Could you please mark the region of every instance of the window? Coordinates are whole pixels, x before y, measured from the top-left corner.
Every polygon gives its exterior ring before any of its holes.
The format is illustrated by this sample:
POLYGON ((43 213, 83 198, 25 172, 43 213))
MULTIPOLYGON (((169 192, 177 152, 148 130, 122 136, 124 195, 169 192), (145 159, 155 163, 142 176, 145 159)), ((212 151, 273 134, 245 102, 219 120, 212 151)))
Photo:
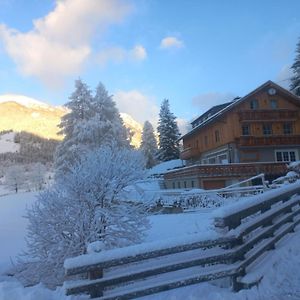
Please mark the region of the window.
POLYGON ((179 181, 177 184, 178 189, 179 188, 181 188, 181 183, 179 181))
POLYGON ((194 188, 194 181, 191 181, 191 187, 194 188))
POLYGON ((187 185, 185 180, 184 183, 184 188, 187 188, 187 185))
POLYGON ((216 158, 214 157, 210 158, 208 160, 209 165, 210 164, 216 164, 216 158))
POLYGON ((216 142, 220 142, 220 134, 218 130, 216 130, 215 133, 215 140, 216 142))
POLYGON ((242 125, 242 135, 250 135, 250 126, 248 125, 242 125))
POLYGON ((284 123, 283 126, 283 134, 292 134, 293 132, 292 124, 290 123, 284 123))
POLYGON ((277 100, 273 99, 271 99, 270 102, 270 107, 273 109, 277 109, 278 107, 278 105, 277 100))
POLYGON ((275 151, 275 155, 277 163, 278 162, 287 162, 296 161, 297 159, 297 155, 296 150, 277 150, 279 151, 275 151))
POLYGON ((208 144, 208 137, 206 136, 204 136, 204 143, 206 147, 208 144))
POLYGON ((290 161, 296 161, 296 152, 294 151, 290 151, 289 153, 290 157, 290 161))
POLYGON ((228 159, 227 154, 221 154, 223 155, 219 155, 218 158, 219 163, 224 164, 228 163, 228 159))
POLYGON ((250 109, 258 109, 259 105, 258 100, 256 99, 254 99, 250 101, 250 109))
POLYGON ((266 135, 271 135, 272 133, 272 124, 263 124, 263 134, 266 135))
POLYGON ((173 189, 175 189, 175 182, 173 182, 172 185, 173 189))

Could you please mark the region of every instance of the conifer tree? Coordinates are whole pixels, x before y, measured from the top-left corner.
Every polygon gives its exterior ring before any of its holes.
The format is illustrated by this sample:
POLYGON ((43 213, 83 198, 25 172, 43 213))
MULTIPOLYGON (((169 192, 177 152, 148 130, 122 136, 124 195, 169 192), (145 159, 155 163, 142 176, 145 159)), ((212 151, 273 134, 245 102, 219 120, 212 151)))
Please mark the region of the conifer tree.
POLYGON ((72 135, 75 124, 79 121, 83 120, 88 119, 90 111, 91 113, 90 105, 92 98, 91 92, 88 86, 80 79, 75 81, 75 90, 69 98, 69 102, 67 102, 64 106, 68 108, 71 111, 62 117, 61 122, 58 126, 61 130, 58 134, 63 134, 67 138, 72 135))
POLYGON ((291 66, 292 72, 293 70, 293 75, 291 79, 290 89, 295 95, 300 96, 300 38, 296 48, 296 56, 293 65, 291 66))
POLYGON ((64 116, 60 125, 61 132, 65 137, 61 144, 57 148, 55 158, 56 173, 67 172, 80 158, 84 154, 91 150, 96 149, 103 145, 111 145, 119 147, 129 147, 129 142, 127 138, 127 132, 114 102, 111 96, 109 96, 103 84, 99 82, 94 98, 86 85, 81 80, 77 80, 75 84, 75 90, 72 94, 69 102, 65 105, 72 111, 64 116))
POLYGON ((141 146, 140 148, 146 160, 146 168, 150 168, 154 166, 157 162, 156 155, 157 157, 157 149, 158 151, 157 142, 154 133, 153 127, 151 123, 149 121, 145 121, 143 128, 142 135, 142 139, 141 146))
POLYGON ((178 140, 180 136, 178 126, 176 122, 176 118, 170 110, 169 99, 164 99, 161 105, 159 116, 158 130, 159 136, 159 144, 158 159, 162 161, 168 161, 174 159, 179 159, 179 144, 178 140))

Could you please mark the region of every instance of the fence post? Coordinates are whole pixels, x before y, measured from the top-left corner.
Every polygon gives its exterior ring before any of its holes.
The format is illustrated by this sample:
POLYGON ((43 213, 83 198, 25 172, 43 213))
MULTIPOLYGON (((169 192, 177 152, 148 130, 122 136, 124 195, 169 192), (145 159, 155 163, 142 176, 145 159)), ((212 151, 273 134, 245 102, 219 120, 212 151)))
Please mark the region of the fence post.
MULTIPOLYGON (((92 280, 102 278, 103 276, 103 269, 96 269, 98 270, 93 270, 88 272, 88 279, 92 280)), ((100 288, 92 288, 89 292, 91 298, 95 298, 103 296, 103 289, 102 287, 100 288)))

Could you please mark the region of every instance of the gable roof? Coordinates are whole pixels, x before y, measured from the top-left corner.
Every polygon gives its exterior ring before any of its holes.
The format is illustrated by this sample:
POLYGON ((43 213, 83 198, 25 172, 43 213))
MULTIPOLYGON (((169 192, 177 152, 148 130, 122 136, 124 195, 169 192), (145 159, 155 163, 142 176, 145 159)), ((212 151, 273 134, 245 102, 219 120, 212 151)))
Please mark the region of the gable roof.
POLYGON ((208 115, 209 111, 213 111, 213 108, 217 107, 212 115, 196 126, 190 131, 184 135, 179 138, 182 139, 191 135, 192 135, 199 130, 199 129, 204 127, 220 117, 225 113, 229 111, 241 103, 245 101, 260 91, 268 87, 273 87, 288 97, 292 100, 295 104, 300 105, 300 97, 297 96, 270 80, 269 80, 245 96, 240 98, 235 101, 230 102, 226 103, 213 107, 209 110, 193 121, 192 124, 197 120, 201 119, 204 115, 208 115))
POLYGON ((232 101, 226 103, 214 106, 204 113, 198 117, 194 119, 191 123, 194 126, 192 127, 196 127, 194 125, 198 123, 201 123, 205 120, 214 115, 218 112, 226 107, 232 103, 232 101), (201 121, 202 119, 203 121, 201 121))

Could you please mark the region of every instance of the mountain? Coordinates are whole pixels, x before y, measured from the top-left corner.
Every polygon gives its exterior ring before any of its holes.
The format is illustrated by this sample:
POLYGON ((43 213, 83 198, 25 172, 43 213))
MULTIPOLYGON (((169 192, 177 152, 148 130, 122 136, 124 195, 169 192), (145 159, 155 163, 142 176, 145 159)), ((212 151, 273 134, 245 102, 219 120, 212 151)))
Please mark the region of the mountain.
MULTIPOLYGON (((0 131, 11 130, 20 132, 21 131, 32 133, 44 138, 61 140, 63 137, 60 135, 56 135, 59 130, 57 125, 59 124, 62 116, 67 113, 68 110, 62 106, 53 106, 29 97, 21 95, 8 94, 0 96, 0 131)), ((133 134, 132 141, 132 146, 139 147, 141 140, 142 126, 129 115, 124 113, 120 113, 125 126, 130 129, 133 134)))
POLYGON ((142 131, 143 127, 140 123, 135 120, 129 115, 125 113, 120 113, 122 119, 126 128, 130 129, 130 132, 134 134, 133 135, 131 139, 131 144, 137 148, 140 146, 142 138, 142 131))

